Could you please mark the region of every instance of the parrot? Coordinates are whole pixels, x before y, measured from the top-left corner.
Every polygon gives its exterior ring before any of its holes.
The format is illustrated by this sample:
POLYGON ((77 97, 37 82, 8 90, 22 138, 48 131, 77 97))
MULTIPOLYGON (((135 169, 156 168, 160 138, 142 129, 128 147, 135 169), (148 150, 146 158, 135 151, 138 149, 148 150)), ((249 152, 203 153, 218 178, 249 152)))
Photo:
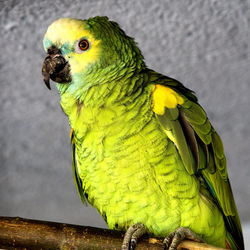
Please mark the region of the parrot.
POLYGON ((121 249, 135 249, 138 241, 145 233, 164 238, 163 245, 164 249, 176 249, 182 240, 189 239, 214 245, 218 247, 232 249, 244 249, 241 225, 228 176, 226 160, 222 141, 209 120, 204 110, 198 102, 195 92, 185 86, 177 80, 159 73, 147 67, 142 54, 136 42, 121 29, 118 23, 105 16, 98 16, 85 19, 59 18, 48 27, 43 40, 44 49, 47 54, 42 67, 43 82, 50 90, 50 80, 55 81, 60 97, 60 104, 69 121, 71 129, 70 138, 72 146, 72 164, 74 179, 79 196, 84 204, 88 203, 97 209, 110 229, 125 232, 121 249))

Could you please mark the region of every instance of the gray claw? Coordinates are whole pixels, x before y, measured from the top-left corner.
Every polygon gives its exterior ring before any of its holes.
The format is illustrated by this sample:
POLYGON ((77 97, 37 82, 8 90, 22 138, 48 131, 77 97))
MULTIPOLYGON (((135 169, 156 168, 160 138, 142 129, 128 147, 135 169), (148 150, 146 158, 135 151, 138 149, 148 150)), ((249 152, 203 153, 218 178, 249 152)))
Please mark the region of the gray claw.
POLYGON ((138 240, 141 236, 147 232, 147 231, 145 227, 142 223, 138 223, 129 227, 125 234, 123 241, 122 248, 120 249, 125 250, 134 250, 138 241, 138 240))
POLYGON ((171 250, 176 250, 178 246, 184 239, 189 239, 198 242, 204 242, 200 237, 189 229, 188 228, 180 227, 175 230, 175 231, 171 233, 165 238, 163 242, 164 246, 164 250, 168 249, 171 250))

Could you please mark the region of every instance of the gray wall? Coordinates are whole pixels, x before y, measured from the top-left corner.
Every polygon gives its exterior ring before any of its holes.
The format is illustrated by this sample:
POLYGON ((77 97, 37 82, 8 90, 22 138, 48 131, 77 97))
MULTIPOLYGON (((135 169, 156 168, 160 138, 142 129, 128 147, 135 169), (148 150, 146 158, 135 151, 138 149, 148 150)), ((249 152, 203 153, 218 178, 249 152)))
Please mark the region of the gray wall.
POLYGON ((105 15, 118 22, 125 31, 136 39, 144 55, 148 66, 181 81, 196 92, 211 121, 223 139, 228 162, 228 170, 242 222, 246 223, 250 218, 250 167, 250 118, 249 109, 250 105, 249 34, 249 1, 239 0, 169 0, 161 1, 139 0, 123 1, 119 0, 71 1, 37 1, 29 0, 17 1, 0 1, 0 48, 1 52, 0 67, 0 209, 0 215, 15 216, 97 226, 106 226, 94 209, 82 206, 75 189, 71 169, 71 149, 69 141, 69 124, 59 105, 59 97, 55 87, 50 93, 42 82, 41 69, 45 53, 42 46, 42 40, 48 26, 52 21, 60 17, 86 18, 97 15, 105 15))

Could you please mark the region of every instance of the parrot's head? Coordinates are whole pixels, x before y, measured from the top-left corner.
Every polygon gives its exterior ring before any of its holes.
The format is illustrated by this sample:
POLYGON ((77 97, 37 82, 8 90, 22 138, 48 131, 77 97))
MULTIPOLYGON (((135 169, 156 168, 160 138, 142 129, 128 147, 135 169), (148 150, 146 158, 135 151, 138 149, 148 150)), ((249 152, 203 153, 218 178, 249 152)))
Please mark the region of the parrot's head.
POLYGON ((43 64, 42 72, 45 84, 50 88, 50 79, 63 84, 58 85, 59 89, 62 86, 67 89, 69 87, 76 90, 80 88, 88 88, 90 84, 97 84, 108 75, 114 75, 114 70, 118 75, 124 68, 141 69, 145 67, 141 53, 133 39, 125 34, 119 27, 117 23, 109 21, 107 17, 95 17, 85 20, 66 18, 61 18, 55 21, 49 26, 44 38, 43 44, 47 55, 43 64))

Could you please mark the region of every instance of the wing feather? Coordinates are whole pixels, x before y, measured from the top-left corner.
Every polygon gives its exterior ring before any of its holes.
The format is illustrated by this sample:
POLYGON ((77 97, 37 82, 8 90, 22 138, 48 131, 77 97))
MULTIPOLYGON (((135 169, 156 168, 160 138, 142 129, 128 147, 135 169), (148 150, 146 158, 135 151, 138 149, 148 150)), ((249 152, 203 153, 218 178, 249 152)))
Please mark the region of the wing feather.
POLYGON ((74 139, 74 132, 72 128, 70 135, 70 138, 72 146, 72 165, 74 181, 79 195, 81 200, 85 206, 86 205, 87 205, 86 197, 85 197, 86 195, 82 186, 82 182, 78 173, 78 166, 76 153, 76 149, 74 139))
POLYGON ((180 83, 172 78, 160 77, 156 83, 152 96, 152 106, 155 113, 170 139, 174 142, 180 154, 182 160, 187 171, 191 175, 196 175, 203 179, 207 189, 214 199, 223 214, 225 223, 227 229, 229 241, 239 249, 244 249, 242 231, 238 214, 227 173, 227 168, 222 141, 210 122, 203 108, 197 103, 197 99, 194 95, 192 91, 186 88, 180 83), (162 100, 167 99, 169 95, 176 96, 176 106, 168 107, 167 102, 162 100), (160 97, 161 103, 165 103, 165 112, 157 113, 157 110, 162 110, 158 105, 155 97, 160 97), (174 94, 167 89, 177 92, 174 94), (158 107, 155 112, 154 107, 158 107), (158 91, 157 95, 153 94, 158 91), (161 87, 157 88, 159 84, 161 87))

